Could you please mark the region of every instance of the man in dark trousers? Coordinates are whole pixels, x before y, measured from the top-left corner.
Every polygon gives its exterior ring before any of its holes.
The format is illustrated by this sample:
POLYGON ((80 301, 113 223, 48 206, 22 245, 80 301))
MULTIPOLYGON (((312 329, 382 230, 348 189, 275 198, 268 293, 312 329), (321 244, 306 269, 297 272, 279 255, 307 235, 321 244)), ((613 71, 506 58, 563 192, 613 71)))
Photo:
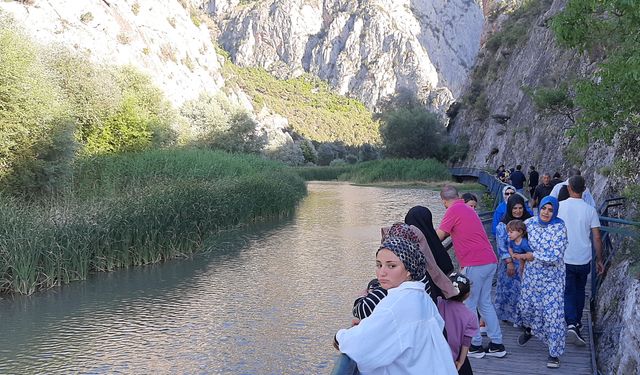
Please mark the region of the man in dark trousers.
POLYGON ((539 173, 536 171, 535 166, 531 165, 530 168, 528 181, 529 181, 528 185, 529 187, 530 197, 533 197, 534 191, 537 186, 539 183, 539 173))
POLYGON ((537 207, 538 203, 546 196, 550 195, 554 185, 551 182, 551 177, 549 173, 544 173, 542 177, 542 183, 535 187, 534 191, 531 198, 531 207, 537 207))
POLYGON ((598 276, 604 272, 599 218, 596 209, 582 199, 586 188, 584 178, 579 175, 575 175, 568 179, 567 189, 570 197, 560 203, 558 217, 564 220, 567 232, 568 246, 564 254, 564 261, 566 269, 565 298, 565 318, 567 325, 567 341, 583 347, 586 343, 580 332, 582 316, 585 302, 585 286, 591 269, 592 255, 592 247, 596 255, 595 266, 598 276))
POLYGON ((510 175, 511 184, 515 187, 517 192, 524 195, 524 182, 526 181, 526 177, 522 171, 521 172, 522 167, 523 166, 518 164, 516 167, 515 171, 510 175))

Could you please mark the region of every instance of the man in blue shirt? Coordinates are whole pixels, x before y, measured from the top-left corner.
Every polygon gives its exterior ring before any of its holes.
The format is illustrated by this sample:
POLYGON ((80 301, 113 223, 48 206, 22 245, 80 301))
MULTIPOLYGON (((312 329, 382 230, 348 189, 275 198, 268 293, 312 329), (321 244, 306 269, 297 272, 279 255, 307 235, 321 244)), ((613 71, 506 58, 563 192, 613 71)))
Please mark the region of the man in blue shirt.
POLYGON ((517 192, 524 195, 524 189, 523 191, 524 183, 526 181, 526 177, 524 174, 521 170, 522 169, 522 165, 518 164, 515 171, 510 175, 511 184, 515 187, 517 192))

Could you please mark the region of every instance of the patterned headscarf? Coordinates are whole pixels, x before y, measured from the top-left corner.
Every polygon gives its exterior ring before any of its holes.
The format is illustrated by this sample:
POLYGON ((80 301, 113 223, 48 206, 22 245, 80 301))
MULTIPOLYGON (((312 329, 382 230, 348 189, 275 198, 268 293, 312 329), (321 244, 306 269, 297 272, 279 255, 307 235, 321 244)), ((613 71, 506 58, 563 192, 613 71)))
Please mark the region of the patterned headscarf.
POLYGON ((395 222, 390 228, 385 237, 399 237, 404 238, 414 243, 419 243, 419 240, 417 236, 410 227, 410 226, 404 223, 400 222, 395 222))
POLYGON ((385 248, 393 252, 402 262, 407 270, 411 275, 412 280, 417 281, 422 280, 425 275, 426 269, 426 260, 419 248, 418 243, 409 241, 409 240, 402 237, 392 236, 387 236, 378 251, 385 248))

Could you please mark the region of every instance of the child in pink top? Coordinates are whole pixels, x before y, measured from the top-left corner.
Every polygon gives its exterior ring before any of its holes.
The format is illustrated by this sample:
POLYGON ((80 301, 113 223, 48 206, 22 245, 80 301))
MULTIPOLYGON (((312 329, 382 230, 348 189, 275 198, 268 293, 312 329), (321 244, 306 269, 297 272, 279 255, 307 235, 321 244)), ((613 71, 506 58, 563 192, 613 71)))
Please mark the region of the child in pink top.
POLYGON ((438 297, 438 309, 445 322, 445 328, 448 342, 459 374, 471 375, 473 372, 469 361, 467 355, 471 342, 472 337, 477 334, 478 328, 477 319, 473 312, 466 307, 463 302, 470 294, 470 289, 471 281, 465 276, 458 273, 454 273, 449 276, 454 286, 460 290, 459 294, 446 300, 438 297))

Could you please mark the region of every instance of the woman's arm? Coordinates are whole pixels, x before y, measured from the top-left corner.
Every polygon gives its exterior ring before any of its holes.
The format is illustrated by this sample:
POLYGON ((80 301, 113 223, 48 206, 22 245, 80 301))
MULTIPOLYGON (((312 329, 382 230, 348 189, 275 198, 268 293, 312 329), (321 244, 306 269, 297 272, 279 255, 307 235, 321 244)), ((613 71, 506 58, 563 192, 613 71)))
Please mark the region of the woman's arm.
POLYGON ((442 271, 437 264, 430 248, 424 235, 420 229, 412 225, 410 225, 412 230, 418 238, 419 242, 419 246, 421 251, 425 257, 427 265, 427 272, 436 286, 440 288, 446 298, 450 298, 459 294, 459 290, 455 288, 449 278, 442 271))
POLYGON ((387 291, 383 287, 378 287, 369 291, 367 295, 358 298, 354 301, 354 305, 352 311, 353 316, 361 320, 371 315, 374 309, 379 302, 387 295, 387 291))
POLYGON ((505 223, 500 222, 496 228, 496 233, 495 237, 496 241, 498 256, 500 260, 503 260, 511 257, 511 253, 508 246, 508 235, 505 223))

